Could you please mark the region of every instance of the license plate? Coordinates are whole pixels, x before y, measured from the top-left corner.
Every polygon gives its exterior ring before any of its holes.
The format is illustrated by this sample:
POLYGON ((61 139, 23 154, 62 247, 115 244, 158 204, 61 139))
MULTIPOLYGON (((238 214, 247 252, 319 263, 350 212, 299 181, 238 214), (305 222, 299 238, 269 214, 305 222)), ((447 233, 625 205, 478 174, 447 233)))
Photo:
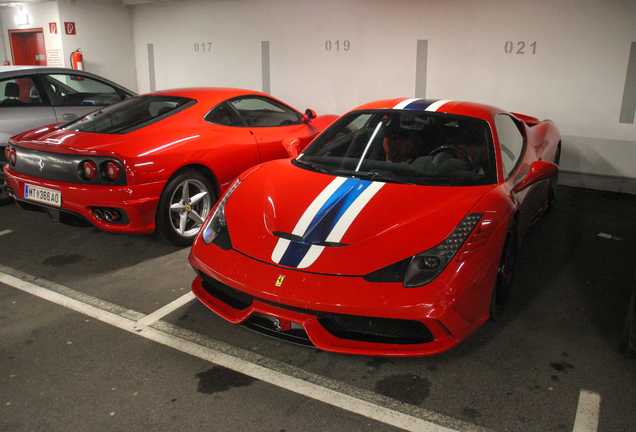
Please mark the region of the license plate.
POLYGON ((25 199, 42 203, 57 207, 61 207, 62 196, 60 192, 58 191, 40 187, 27 184, 25 184, 24 189, 24 195, 25 199))

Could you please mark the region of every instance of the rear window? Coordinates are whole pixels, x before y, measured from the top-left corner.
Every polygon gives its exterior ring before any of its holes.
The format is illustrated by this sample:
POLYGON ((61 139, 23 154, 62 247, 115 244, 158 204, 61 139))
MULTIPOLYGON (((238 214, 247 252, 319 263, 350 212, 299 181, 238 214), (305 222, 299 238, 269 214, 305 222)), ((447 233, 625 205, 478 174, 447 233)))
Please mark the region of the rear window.
POLYGON ((31 106, 42 105, 42 100, 33 81, 30 77, 20 77, 16 78, 11 78, 0 81, 0 97, 5 96, 0 102, 0 107, 31 106))
POLYGON ((152 96, 135 97, 93 112, 80 119, 74 121, 63 126, 64 130, 113 134, 121 134, 130 132, 152 124, 176 113, 196 103, 193 99, 171 96, 152 96))

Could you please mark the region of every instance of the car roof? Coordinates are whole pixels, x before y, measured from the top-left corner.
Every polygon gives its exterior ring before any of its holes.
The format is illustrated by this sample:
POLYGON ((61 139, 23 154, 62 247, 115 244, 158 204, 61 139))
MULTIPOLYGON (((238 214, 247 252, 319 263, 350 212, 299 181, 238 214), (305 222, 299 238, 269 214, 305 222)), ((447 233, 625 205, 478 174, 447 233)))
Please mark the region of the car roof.
POLYGON ((0 66, 0 72, 17 71, 31 70, 38 69, 42 69, 46 67, 38 66, 0 66))
POLYGON ((24 65, 18 65, 14 66, 0 66, 0 75, 9 72, 16 72, 16 73, 29 71, 32 72, 40 72, 40 71, 48 73, 57 72, 71 72, 84 74, 95 75, 91 73, 86 71, 69 68, 61 67, 42 66, 24 65))
POLYGON ((439 105, 434 111, 440 113, 455 114, 479 118, 486 120, 492 119, 496 113, 506 111, 489 105, 464 101, 417 98, 397 98, 395 99, 387 99, 370 102, 357 107, 354 111, 360 110, 379 109, 403 109, 426 110, 428 106, 439 105))
POLYGON ((44 73, 48 74, 63 73, 71 73, 77 75, 89 77, 102 81, 119 88, 129 94, 136 95, 137 93, 119 84, 101 76, 85 71, 61 67, 37 66, 0 66, 0 79, 5 78, 9 78, 18 76, 44 73))
POLYGON ((202 101, 212 102, 216 101, 221 102, 230 98, 249 95, 256 96, 262 96, 279 101, 276 98, 261 92, 251 90, 234 88, 208 87, 192 87, 190 88, 184 88, 168 89, 145 94, 146 95, 164 95, 186 97, 202 101))

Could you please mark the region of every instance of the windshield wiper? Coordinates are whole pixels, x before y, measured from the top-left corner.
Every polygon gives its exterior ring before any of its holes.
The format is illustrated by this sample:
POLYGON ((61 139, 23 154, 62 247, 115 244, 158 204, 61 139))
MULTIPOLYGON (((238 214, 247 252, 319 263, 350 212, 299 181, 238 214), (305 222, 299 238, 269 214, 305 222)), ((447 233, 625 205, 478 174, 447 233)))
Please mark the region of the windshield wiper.
POLYGON ((303 159, 297 158, 294 161, 305 165, 311 168, 312 170, 327 174, 330 172, 326 169, 312 162, 303 159))
POLYGON ((359 177, 367 179, 374 181, 382 181, 403 184, 416 185, 416 183, 411 182, 399 177, 383 174, 380 172, 351 171, 349 170, 336 170, 333 174, 354 177, 359 177))

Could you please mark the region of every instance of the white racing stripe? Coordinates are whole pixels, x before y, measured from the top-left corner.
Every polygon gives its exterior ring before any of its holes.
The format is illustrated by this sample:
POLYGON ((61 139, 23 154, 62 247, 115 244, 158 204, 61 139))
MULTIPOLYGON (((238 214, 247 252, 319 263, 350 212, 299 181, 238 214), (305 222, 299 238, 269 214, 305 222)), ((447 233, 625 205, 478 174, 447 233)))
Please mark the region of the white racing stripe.
MULTIPOLYGON (((428 432, 487 432, 487 429, 387 398, 341 382, 310 373, 301 369, 205 337, 196 333, 159 321, 147 320, 149 325, 141 327, 137 324, 151 316, 156 317, 168 309, 162 308, 154 314, 145 315, 38 278, 38 285, 24 280, 34 278, 11 269, 16 277, 0 271, 0 283, 13 287, 134 334, 279 387, 325 403, 407 431, 428 432)), ((176 301, 184 301, 188 298, 184 296, 176 301)))
MULTIPOLYGON (((355 219, 371 199, 382 187, 386 183, 376 182, 372 182, 354 201, 345 212, 328 235, 326 241, 335 243, 339 242, 355 219)), ((306 268, 313 264, 320 255, 324 249, 324 246, 318 246, 312 245, 307 253, 298 266, 298 268, 306 268)))
MULTIPOLYGON (((331 196, 347 179, 343 177, 336 177, 314 200, 311 204, 305 211, 291 233, 297 236, 303 236, 317 213, 331 196)), ((279 263, 291 241, 281 238, 280 237, 271 256, 272 262, 279 263)))
POLYGON ((352 223, 362 210, 373 197, 385 184, 381 182, 374 182, 369 185, 351 205, 342 216, 327 237, 326 241, 329 242, 341 242, 340 241, 352 223))
POLYGON ((394 107, 392 108, 395 109, 402 109, 408 105, 416 101, 421 100, 421 98, 414 98, 412 99, 408 99, 401 102, 394 107))
POLYGON ((315 262, 316 260, 321 254, 325 246, 312 245, 307 252, 299 264, 297 268, 301 269, 306 268, 315 262))
POLYGON ((433 103, 426 108, 425 111, 429 111, 434 112, 438 110, 441 106, 448 102, 450 102, 450 100, 440 100, 438 101, 433 103))
POLYGON ((296 225, 292 233, 293 234, 299 236, 303 236, 318 212, 326 202, 347 179, 344 177, 336 177, 316 198, 306 210, 296 225))

